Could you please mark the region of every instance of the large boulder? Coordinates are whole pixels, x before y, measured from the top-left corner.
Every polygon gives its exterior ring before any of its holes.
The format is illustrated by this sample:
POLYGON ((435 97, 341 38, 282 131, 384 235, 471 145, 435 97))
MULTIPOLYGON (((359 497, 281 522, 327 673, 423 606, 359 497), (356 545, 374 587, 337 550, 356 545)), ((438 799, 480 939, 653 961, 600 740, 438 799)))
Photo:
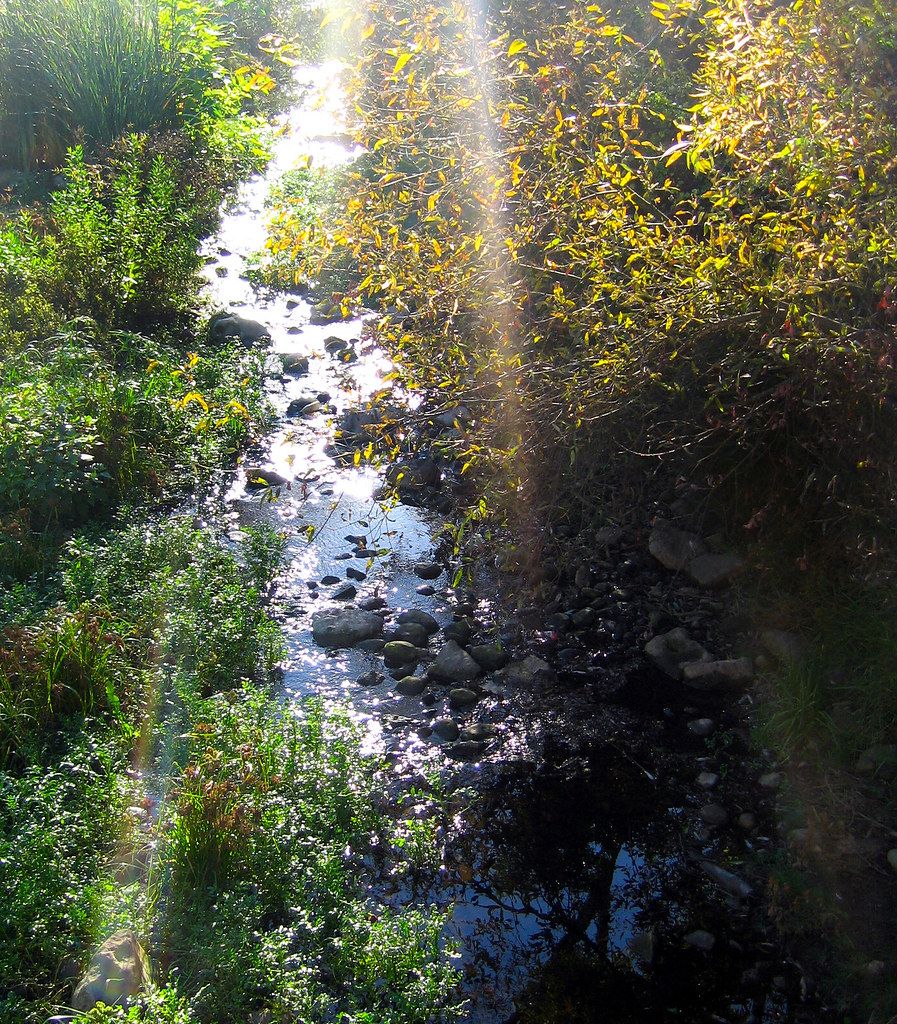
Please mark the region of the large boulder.
POLYGON ((383 618, 378 614, 351 607, 317 612, 312 619, 312 632, 315 642, 324 647, 333 648, 349 648, 360 642, 378 637, 383 633, 383 618))
POLYGON ((223 313, 212 317, 209 324, 209 328, 211 340, 216 343, 221 343, 231 338, 238 338, 244 346, 248 347, 270 340, 270 332, 266 326, 256 321, 231 313, 223 313))
POLYGON ((135 933, 127 929, 114 934, 102 944, 92 958, 85 974, 75 989, 72 999, 72 1008, 85 1012, 101 1002, 111 1006, 126 1006, 145 988, 150 979, 150 967, 148 958, 135 933))

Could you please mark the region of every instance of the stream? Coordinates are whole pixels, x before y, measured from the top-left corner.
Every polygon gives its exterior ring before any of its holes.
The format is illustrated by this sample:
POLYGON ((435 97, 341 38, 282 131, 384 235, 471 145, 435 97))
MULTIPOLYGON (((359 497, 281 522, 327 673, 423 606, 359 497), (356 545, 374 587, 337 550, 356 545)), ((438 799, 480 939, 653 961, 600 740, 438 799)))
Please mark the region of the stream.
POLYGON ((277 412, 275 425, 215 500, 230 530, 265 521, 288 535, 287 565, 273 600, 290 649, 281 684, 287 701, 313 696, 349 704, 367 732, 371 749, 386 751, 402 784, 417 784, 426 770, 440 773, 452 807, 444 866, 420 898, 451 910, 447 936, 460 942, 467 1021, 798 1021, 807 1020, 800 971, 780 954, 764 920, 754 888, 718 861, 764 862, 774 845, 763 829, 763 804, 728 761, 747 758, 739 707, 696 704, 645 666, 637 638, 646 627, 632 594, 657 583, 658 573, 640 544, 595 553, 596 590, 617 610, 610 624, 589 629, 562 648, 555 630, 522 622, 495 599, 488 576, 478 585, 479 595, 456 591, 445 573, 425 580, 414 567, 433 561, 444 519, 421 503, 384 505, 374 498, 383 481, 378 469, 335 460, 328 452, 339 418, 381 390, 391 365, 365 318, 317 324, 309 298, 257 291, 247 279, 246 263, 265 246, 268 190, 303 157, 322 167, 349 161, 338 64, 296 70, 298 101, 286 114, 266 172, 247 181, 224 210, 219 232, 205 243, 207 294, 213 306, 262 323, 271 335, 270 350, 287 371, 270 377, 267 396, 277 412), (498 674, 479 681, 476 702, 460 708, 450 686, 427 684, 418 695, 401 695, 377 650, 323 648, 312 637, 313 614, 359 602, 392 614, 414 609, 432 616, 441 629, 472 617, 480 644, 497 639, 522 657, 534 653, 553 667, 542 684, 515 688, 498 674), (758 812, 760 824, 747 832, 708 829, 694 819, 702 798, 694 780, 700 771, 722 777, 729 805, 758 812), (275 472, 290 483, 271 489, 254 487, 248 466, 275 472), (715 746, 688 725, 695 720, 715 722, 715 746), (433 724, 449 718, 462 730, 441 729, 433 724), (294 402, 312 400, 298 416, 294 402))

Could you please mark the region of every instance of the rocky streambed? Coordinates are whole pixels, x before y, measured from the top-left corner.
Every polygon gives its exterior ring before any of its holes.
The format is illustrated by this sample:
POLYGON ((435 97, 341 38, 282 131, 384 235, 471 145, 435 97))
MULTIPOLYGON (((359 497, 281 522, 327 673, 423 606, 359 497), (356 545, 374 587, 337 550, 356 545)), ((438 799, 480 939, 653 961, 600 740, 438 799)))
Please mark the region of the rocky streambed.
MULTIPOLYGON (((730 605, 727 586, 742 564, 718 539, 693 532, 682 508, 647 507, 585 539, 547 537, 538 557, 493 550, 479 537, 476 582, 452 587, 456 566, 441 530, 466 480, 432 453, 434 439, 465 429, 476 407, 426 409, 414 395, 389 394, 389 363, 369 319, 333 320, 315 297, 259 293, 248 283, 247 262, 265 243, 265 194, 300 155, 323 165, 348 160, 336 65, 299 71, 301 94, 266 175, 246 184, 206 249, 209 296, 220 310, 212 332, 269 348, 274 369, 268 393, 278 421, 205 510, 231 531, 264 520, 288 535, 288 566, 272 598, 289 640, 282 690, 286 701, 312 696, 348 703, 367 728, 371 747, 394 760, 397 789, 439 784, 446 794, 445 863, 415 897, 452 909, 447 933, 460 942, 469 1021, 799 1021, 820 1019, 811 979, 780 951, 763 902, 767 871, 777 855, 773 808, 780 777, 753 752, 747 731, 752 709, 749 686, 760 646, 730 605), (409 418, 400 457, 384 468, 358 458, 384 415, 409 418)), ((788 637, 769 635, 766 656, 788 657, 788 637)))

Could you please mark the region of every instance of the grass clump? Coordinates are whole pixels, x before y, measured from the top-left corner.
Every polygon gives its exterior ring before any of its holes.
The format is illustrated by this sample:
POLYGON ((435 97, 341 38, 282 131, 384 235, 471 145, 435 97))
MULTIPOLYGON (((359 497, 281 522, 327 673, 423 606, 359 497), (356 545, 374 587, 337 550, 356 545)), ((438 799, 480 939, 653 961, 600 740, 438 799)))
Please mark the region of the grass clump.
POLYGON ((441 942, 441 915, 393 908, 365 892, 364 880, 375 863, 403 871, 395 824, 386 813, 384 765, 361 753, 361 733, 341 712, 326 712, 321 704, 308 704, 298 716, 258 692, 249 690, 213 698, 195 709, 191 753, 175 794, 165 847, 168 876, 164 909, 166 958, 183 991, 198 992, 197 1011, 201 1020, 237 1021, 266 1008, 276 1021, 374 1020, 402 1024, 454 1019, 456 976, 441 942))

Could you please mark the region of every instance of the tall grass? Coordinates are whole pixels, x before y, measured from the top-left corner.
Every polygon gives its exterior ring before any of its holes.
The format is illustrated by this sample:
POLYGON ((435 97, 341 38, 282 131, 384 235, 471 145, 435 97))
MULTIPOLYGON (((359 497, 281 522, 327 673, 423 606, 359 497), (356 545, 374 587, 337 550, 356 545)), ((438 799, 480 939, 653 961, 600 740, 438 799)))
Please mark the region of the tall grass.
POLYGON ((0 75, 3 116, 2 144, 8 158, 26 165, 36 160, 57 163, 81 134, 89 143, 108 144, 130 129, 140 131, 177 122, 184 83, 177 71, 176 56, 166 47, 160 33, 156 3, 148 0, 11 0, 0 13, 0 75))

